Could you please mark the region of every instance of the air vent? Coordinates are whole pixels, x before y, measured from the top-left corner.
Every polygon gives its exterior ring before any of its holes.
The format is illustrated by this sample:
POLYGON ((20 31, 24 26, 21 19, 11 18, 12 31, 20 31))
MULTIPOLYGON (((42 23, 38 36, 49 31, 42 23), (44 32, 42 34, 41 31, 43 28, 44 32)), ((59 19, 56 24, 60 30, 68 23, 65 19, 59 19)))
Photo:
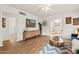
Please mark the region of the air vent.
POLYGON ((27 15, 23 12, 19 12, 19 14, 23 15, 27 15))

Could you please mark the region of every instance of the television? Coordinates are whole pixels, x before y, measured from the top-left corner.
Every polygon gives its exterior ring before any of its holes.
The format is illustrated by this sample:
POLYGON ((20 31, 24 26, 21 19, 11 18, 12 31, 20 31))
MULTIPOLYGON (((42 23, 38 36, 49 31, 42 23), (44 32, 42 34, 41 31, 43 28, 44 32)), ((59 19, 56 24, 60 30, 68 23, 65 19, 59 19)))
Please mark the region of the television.
POLYGON ((26 27, 36 27, 36 20, 26 19, 26 27))

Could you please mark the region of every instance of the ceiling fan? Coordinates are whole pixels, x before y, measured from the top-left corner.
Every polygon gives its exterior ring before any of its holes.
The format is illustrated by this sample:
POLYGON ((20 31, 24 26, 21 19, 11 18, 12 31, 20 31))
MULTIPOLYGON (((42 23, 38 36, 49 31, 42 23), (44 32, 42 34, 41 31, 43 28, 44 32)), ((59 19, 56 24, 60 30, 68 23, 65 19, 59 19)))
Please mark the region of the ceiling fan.
POLYGON ((49 4, 45 4, 40 6, 41 10, 42 11, 47 12, 49 9, 49 11, 52 10, 51 7, 53 5, 49 4))

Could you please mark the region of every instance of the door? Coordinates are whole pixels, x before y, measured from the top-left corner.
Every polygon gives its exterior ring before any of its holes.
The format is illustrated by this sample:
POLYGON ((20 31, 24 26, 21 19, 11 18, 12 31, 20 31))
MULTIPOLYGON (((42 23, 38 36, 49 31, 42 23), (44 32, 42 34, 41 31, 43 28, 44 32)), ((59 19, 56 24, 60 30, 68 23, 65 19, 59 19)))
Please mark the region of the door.
POLYGON ((17 34, 17 21, 16 17, 8 17, 9 22, 8 26, 9 24, 9 40, 13 40, 11 41, 16 40, 17 34))

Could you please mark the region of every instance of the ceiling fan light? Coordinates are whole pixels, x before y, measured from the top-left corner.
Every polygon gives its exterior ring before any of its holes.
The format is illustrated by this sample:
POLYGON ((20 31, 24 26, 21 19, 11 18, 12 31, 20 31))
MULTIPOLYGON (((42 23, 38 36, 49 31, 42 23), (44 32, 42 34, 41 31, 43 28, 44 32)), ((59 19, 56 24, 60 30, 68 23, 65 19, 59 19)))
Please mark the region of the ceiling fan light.
POLYGON ((49 7, 43 7, 41 11, 48 11, 49 7))
POLYGON ((48 5, 40 6, 41 7, 41 11, 46 12, 49 10, 51 10, 50 6, 52 5, 46 4, 48 5))
POLYGON ((50 8, 47 7, 45 7, 45 11, 46 11, 50 8))
POLYGON ((42 8, 41 11, 44 11, 45 9, 46 8, 42 8))

